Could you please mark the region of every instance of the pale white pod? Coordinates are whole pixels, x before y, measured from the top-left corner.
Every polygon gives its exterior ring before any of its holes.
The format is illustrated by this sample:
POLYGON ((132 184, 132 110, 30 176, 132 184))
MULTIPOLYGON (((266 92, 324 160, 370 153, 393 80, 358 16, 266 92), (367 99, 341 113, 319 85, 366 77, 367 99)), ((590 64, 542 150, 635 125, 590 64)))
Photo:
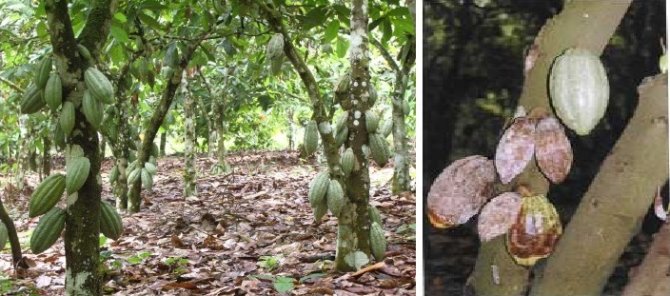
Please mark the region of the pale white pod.
POLYGON ((580 135, 587 135, 604 115, 609 99, 609 85, 605 69, 598 56, 584 49, 573 48, 567 50, 560 56, 556 58, 552 67, 549 85, 551 100, 558 116, 564 124, 580 135))
POLYGON ((478 219, 478 231, 481 241, 486 242, 500 235, 505 234, 514 223, 521 207, 521 203, 522 199, 521 195, 515 192, 506 192, 495 197, 483 207, 478 219))

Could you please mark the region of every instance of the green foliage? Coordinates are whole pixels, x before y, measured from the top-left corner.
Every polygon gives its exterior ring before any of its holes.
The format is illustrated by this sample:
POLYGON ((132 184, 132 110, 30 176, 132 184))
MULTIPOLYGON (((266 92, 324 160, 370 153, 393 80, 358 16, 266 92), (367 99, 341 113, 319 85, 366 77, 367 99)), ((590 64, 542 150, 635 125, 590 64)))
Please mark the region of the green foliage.
POLYGON ((282 257, 279 255, 275 256, 260 256, 259 260, 257 263, 258 266, 267 270, 267 271, 271 271, 279 267, 281 263, 282 257))
POLYGON ((132 265, 136 265, 141 263, 145 260, 152 256, 152 255, 150 252, 144 251, 137 254, 131 256, 126 259, 128 263, 132 265))

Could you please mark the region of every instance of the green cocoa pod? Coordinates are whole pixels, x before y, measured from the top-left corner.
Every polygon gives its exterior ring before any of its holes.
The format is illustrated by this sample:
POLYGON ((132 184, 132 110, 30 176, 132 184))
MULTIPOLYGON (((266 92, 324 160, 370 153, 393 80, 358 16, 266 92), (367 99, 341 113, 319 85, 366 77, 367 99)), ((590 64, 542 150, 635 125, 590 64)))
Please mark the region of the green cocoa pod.
POLYGON ((343 129, 338 131, 336 135, 336 147, 339 147, 343 145, 346 141, 348 137, 348 131, 349 133, 348 127, 345 126, 343 129))
POLYGON ((268 60, 272 60, 277 59, 281 57, 283 57, 284 39, 283 35, 280 33, 275 33, 271 38, 267 45, 266 50, 266 57, 268 60))
POLYGON ((348 111, 345 111, 337 118, 336 123, 336 131, 338 131, 338 132, 346 127, 349 113, 348 111))
POLYGON ((372 85, 370 85, 369 90, 369 106, 373 106, 376 102, 378 97, 376 90, 372 85))
POLYGON ((40 183, 32 194, 29 205, 29 217, 35 217, 43 214, 49 211, 57 204, 65 190, 66 184, 66 177, 60 174, 54 174, 46 178, 40 183))
POLYGON ((64 228, 66 215, 65 211, 57 207, 55 207, 45 214, 39 221, 35 229, 34 230, 30 240, 30 248, 35 255, 43 252, 54 244, 60 236, 64 228))
POLYGON ((321 203, 312 206, 313 210, 313 214, 316 222, 319 222, 327 212, 328 208, 327 203, 325 199, 323 199, 321 203))
POLYGON ((103 111, 104 105, 90 94, 89 90, 86 90, 84 93, 81 110, 87 120, 92 127, 96 130, 100 129, 100 124, 103 118, 103 111))
POLYGON ((406 116, 410 114, 411 109, 410 108, 409 102, 408 101, 404 101, 404 102, 402 106, 402 110, 403 112, 406 116))
POLYGON ((52 112, 57 112, 56 111, 60 106, 62 102, 62 86, 60 77, 57 73, 52 73, 49 77, 44 92, 44 99, 47 104, 52 112))
POLYGON ((35 83, 39 89, 44 89, 49 78, 49 76, 52 70, 52 61, 51 57, 48 56, 42 59, 42 60, 36 69, 35 76, 35 83))
POLYGON ((135 183, 140 177, 141 173, 141 168, 137 168, 137 167, 128 171, 130 171, 127 181, 128 179, 129 184, 135 183))
POLYGON ((348 72, 342 76, 339 80, 336 87, 335 92, 337 94, 348 94, 350 90, 351 78, 351 76, 349 72, 348 72))
POLYGON ((370 244, 372 253, 375 258, 378 262, 382 261, 384 258, 387 245, 386 240, 384 235, 384 231, 381 225, 375 222, 373 222, 371 226, 370 233, 370 244))
POLYGON ((84 73, 85 83, 87 88, 91 93, 94 98, 106 104, 110 104, 114 102, 113 95, 114 97, 114 91, 113 86, 106 76, 100 71, 93 67, 89 67, 84 73))
POLYGON ((341 163, 343 171, 345 174, 345 176, 349 176, 350 174, 353 170, 355 165, 356 159, 353 151, 352 148, 347 148, 343 154, 341 159, 341 163))
POLYGON ((603 116, 607 107, 609 98, 609 83, 604 67, 598 56, 585 49, 572 48, 567 50, 564 54, 556 58, 551 69, 549 88, 551 100, 558 116, 564 124, 580 135, 589 134, 603 116))
POLYGON ((94 61, 93 60, 90 52, 85 46, 81 44, 77 44, 78 51, 82 58, 83 58, 89 62, 89 63, 93 64, 94 61))
POLYGON ((67 101, 63 104, 59 118, 59 123, 63 132, 65 136, 69 136, 73 129, 75 124, 75 108, 73 102, 67 101))
POLYGON ((141 182, 144 189, 150 190, 152 187, 153 183, 153 179, 151 174, 150 174, 146 168, 142 168, 140 173, 141 178, 141 182))
POLYGON ((340 183, 336 180, 330 180, 328 190, 326 196, 327 204, 328 208, 334 216, 338 217, 341 211, 345 204, 344 192, 340 183))
POLYGON ((386 119, 388 120, 384 120, 379 132, 380 135, 384 138, 388 137, 389 135, 392 131, 393 126, 393 122, 392 119, 386 119))
POLYGON ((365 112, 366 128, 369 134, 370 133, 375 133, 377 130, 379 123, 379 116, 374 112, 370 110, 369 110, 365 112))
POLYGON ((8 235, 8 231, 6 226, 4 223, 0 222, 0 250, 2 250, 4 249, 9 237, 8 235))
POLYGON ((308 197, 311 205, 314 207, 319 204, 324 203, 326 194, 328 190, 330 183, 329 174, 326 172, 321 172, 315 176, 315 177, 311 182, 309 186, 309 190, 308 197))
POLYGON ((155 175, 157 171, 157 169, 156 165, 151 162, 146 162, 144 166, 144 168, 148 171, 151 176, 155 175))
POLYGON ((26 114, 31 114, 36 112, 46 105, 46 101, 44 100, 43 93, 42 89, 38 88, 35 84, 31 84, 25 91, 23 95, 20 103, 20 107, 21 113, 26 114))
POLYGON ((382 220, 381 214, 377 208, 371 205, 368 205, 368 212, 370 219, 371 222, 375 222, 379 224, 379 225, 383 225, 382 220))
POLYGON ((109 177, 109 181, 111 185, 112 184, 118 179, 119 174, 119 170, 117 165, 114 165, 111 170, 109 177))
POLYGON ((304 135, 304 148, 307 155, 311 155, 317 150, 319 137, 317 124, 313 121, 310 121, 305 128, 304 135))
POLYGON ((63 149, 66 147, 65 139, 65 135, 60 124, 56 122, 54 129, 54 142, 58 148, 63 149))
POLYGON ((370 153, 374 161, 381 167, 385 166, 388 160, 388 149, 386 141, 378 134, 374 133, 375 134, 369 134, 369 144, 370 153))
POLYGON ((83 156, 77 156, 75 157, 71 157, 67 163, 66 187, 68 196, 69 195, 76 192, 83 186, 87 179, 90 171, 90 163, 89 159, 83 156))
POLYGON ((100 231, 103 235, 109 238, 114 240, 118 239, 121 235, 123 231, 123 227, 122 220, 120 216, 114 207, 107 202, 101 201, 101 210, 100 231))

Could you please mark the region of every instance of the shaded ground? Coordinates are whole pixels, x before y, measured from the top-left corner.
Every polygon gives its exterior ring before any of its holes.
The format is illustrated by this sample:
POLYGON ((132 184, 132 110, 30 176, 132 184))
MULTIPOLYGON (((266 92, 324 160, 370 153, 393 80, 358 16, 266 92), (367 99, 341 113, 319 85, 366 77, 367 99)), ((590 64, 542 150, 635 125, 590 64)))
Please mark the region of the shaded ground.
MULTIPOLYGON (((273 295, 292 286, 291 295, 337 294, 342 295, 414 295, 415 279, 415 197, 412 192, 393 197, 388 189, 393 166, 372 170, 371 203, 381 211, 389 244, 386 261, 378 264, 371 263, 368 271, 360 273, 336 273, 331 270, 337 226, 336 219, 329 214, 317 225, 314 221, 307 197, 308 184, 315 172, 312 165, 299 160, 296 153, 268 152, 232 155, 228 160, 236 171, 225 175, 208 175, 214 159, 198 158, 198 198, 183 199, 181 183, 182 161, 178 157, 161 158, 152 193, 143 192, 145 205, 140 213, 132 215, 122 214, 125 230, 124 235, 117 241, 107 240, 102 248, 106 278, 105 290, 107 294, 126 295, 273 295)), ((27 219, 27 196, 6 202, 16 223, 26 256, 33 265, 22 279, 5 280, 1 292, 33 291, 41 295, 63 295, 65 258, 62 240, 40 255, 31 254, 28 247, 29 234, 39 219, 27 219)), ((0 270, 8 277, 13 274, 7 247, 0 256, 0 270)), ((107 175, 103 174, 103 200, 112 201, 107 175)), ((102 172, 108 172, 112 161, 106 160, 102 172)), ((30 176, 28 184, 37 185, 37 176, 30 176)))

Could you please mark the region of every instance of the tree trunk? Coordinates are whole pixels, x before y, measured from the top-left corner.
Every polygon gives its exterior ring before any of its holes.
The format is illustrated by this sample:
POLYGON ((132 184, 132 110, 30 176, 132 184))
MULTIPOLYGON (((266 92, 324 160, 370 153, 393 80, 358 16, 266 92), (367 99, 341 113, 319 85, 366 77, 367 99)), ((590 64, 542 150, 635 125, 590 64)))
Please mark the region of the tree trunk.
MULTIPOLYGON (((75 128, 67 142, 71 145, 79 145, 90 162, 90 172, 84 184, 78 192, 76 201, 67 208, 65 232, 64 236, 66 261, 66 295, 102 295, 102 280, 99 273, 99 244, 98 240, 100 221, 101 186, 98 182, 101 161, 97 133, 87 122, 82 113, 77 110, 75 117, 75 128)), ((90 65, 78 55, 77 45, 68 12, 68 1, 47 0, 45 6, 55 65, 63 83, 64 98, 73 96, 81 98, 83 93, 74 87, 83 84, 83 72, 90 65)), ((92 2, 89 11, 89 16, 81 33, 79 43, 85 46, 96 57, 105 41, 110 27, 111 16, 116 8, 116 0, 98 0, 92 2)))
POLYGON ((293 116, 294 114, 292 109, 288 109, 287 112, 288 136, 288 140, 289 144, 288 149, 289 151, 293 151, 295 147, 294 138, 294 129, 293 116))
MULTIPOLYGON (((198 40, 189 44, 186 48, 179 62, 175 67, 167 78, 168 82, 163 92, 161 99, 156 108, 144 133, 142 144, 137 153, 137 159, 138 163, 143 164, 147 162, 157 133, 171 105, 178 87, 182 79, 183 73, 195 50, 203 39, 210 34, 206 33, 198 40)), ((139 212, 141 201, 140 192, 141 194, 141 178, 139 178, 134 183, 130 184, 131 188, 128 197, 130 203, 129 212, 134 213, 139 212)))
POLYGON ((42 138, 43 142, 43 146, 42 165, 42 172, 44 176, 46 176, 50 175, 51 169, 51 156, 50 152, 51 148, 51 141, 48 137, 44 137, 42 138))
MULTIPOLYGON (((547 110, 551 110, 550 103, 547 92, 547 80, 551 64, 556 56, 560 55, 565 49, 572 47, 578 47, 590 50, 596 54, 600 54, 629 6, 630 1, 619 1, 615 3, 604 0, 596 1, 574 1, 566 5, 561 13, 548 22, 541 30, 535 40, 537 47, 535 53, 538 57, 527 73, 519 104, 527 110, 531 110, 536 107, 541 107, 547 110)), ((482 244, 471 282, 478 295, 520 295, 526 288, 528 277, 528 270, 516 267, 511 256, 500 256, 493 253, 502 254, 506 251, 503 244, 496 245, 495 240, 482 244), (498 279, 500 284, 493 283, 491 276, 494 265, 499 270, 508 270, 513 272, 500 273, 498 279), (494 258, 499 258, 499 261, 490 261, 494 258)), ((518 179, 517 184, 523 183, 535 194, 547 194, 550 185, 535 164, 531 163, 526 170, 518 179)))
POLYGON ((161 156, 165 156, 166 154, 166 150, 167 134, 167 130, 161 133, 160 140, 160 144, 159 148, 160 152, 159 155, 161 156))
POLYGON ((642 295, 657 296, 670 295, 670 253, 668 249, 670 245, 670 223, 665 222, 658 233, 654 235, 654 240, 643 262, 636 269, 629 282, 624 289, 622 296, 635 296, 642 295))
MULTIPOLYGON (((1 200, 0 201, 0 220, 6 227, 9 240, 11 248, 12 256, 12 260, 15 270, 28 268, 28 266, 23 260, 22 252, 15 226, 12 219, 9 216, 1 200)), ((5 246, 0 246, 1 249, 5 246)))
POLYGON ((181 84, 181 92, 183 99, 183 104, 185 120, 184 125, 185 132, 184 165, 183 184, 184 182, 183 195, 184 197, 197 196, 195 159, 196 157, 195 149, 197 144, 197 140, 195 132, 195 123, 196 117, 195 110, 195 104, 193 96, 189 93, 188 88, 189 81, 187 80, 186 75, 183 74, 181 84))

